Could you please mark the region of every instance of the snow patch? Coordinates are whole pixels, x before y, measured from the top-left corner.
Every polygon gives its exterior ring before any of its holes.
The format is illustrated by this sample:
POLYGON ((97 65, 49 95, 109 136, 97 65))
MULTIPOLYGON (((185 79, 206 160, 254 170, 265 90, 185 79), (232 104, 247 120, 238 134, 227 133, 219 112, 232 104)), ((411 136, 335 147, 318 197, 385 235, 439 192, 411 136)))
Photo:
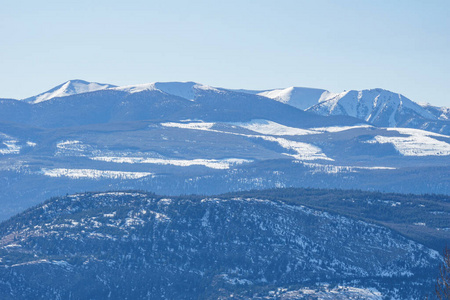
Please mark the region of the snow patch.
POLYGON ((61 155, 80 156, 86 156, 85 152, 89 150, 91 147, 78 140, 66 140, 64 141, 59 142, 56 144, 57 152, 56 150, 56 155, 61 155))
POLYGON ((6 140, 8 141, 3 141, 3 145, 7 147, 5 148, 0 148, 0 154, 4 155, 9 154, 19 154, 22 146, 18 145, 18 141, 14 140, 6 140))
POLYGON ((302 135, 317 134, 318 132, 311 130, 302 129, 293 127, 286 126, 272 121, 264 120, 254 120, 244 123, 232 123, 232 124, 261 134, 282 136, 287 135, 302 135))
MULTIPOLYGON (((242 136, 250 138, 260 138, 271 142, 275 142, 285 149, 294 151, 297 154, 282 153, 285 155, 293 157, 299 160, 317 160, 315 159, 333 160, 325 155, 319 147, 307 143, 294 141, 282 138, 270 136, 261 135, 241 134, 243 133, 230 132, 212 129, 215 123, 198 122, 186 123, 177 123, 171 122, 169 123, 161 123, 162 126, 179 128, 186 129, 201 130, 235 135, 242 136)), ((278 124, 273 122, 273 124, 269 123, 268 127, 277 128, 281 131, 286 130, 292 130, 296 128, 288 129, 284 128, 275 124, 278 124)), ((264 130, 268 130, 268 128, 262 129, 260 125, 255 125, 258 129, 264 130)))
POLYGON ((328 300, 337 299, 356 299, 379 300, 383 299, 383 294, 374 288, 361 288, 346 286, 337 286, 332 288, 327 285, 323 286, 307 287, 296 290, 290 290, 283 288, 279 288, 275 291, 270 291, 268 295, 275 296, 281 299, 311 299, 309 298, 316 299, 328 300))
POLYGON ((196 165, 201 165, 209 168, 216 169, 228 169, 232 166, 252 162, 251 160, 232 158, 219 160, 215 159, 194 159, 190 160, 180 159, 169 159, 155 158, 133 157, 112 157, 102 156, 100 157, 91 157, 90 159, 94 160, 117 163, 122 163, 137 164, 135 163, 145 164, 171 165, 185 167, 196 165))
POLYGON ((68 177, 74 179, 86 178, 97 179, 137 179, 142 178, 148 176, 153 176, 153 174, 148 172, 135 172, 113 171, 106 170, 86 169, 69 169, 63 168, 47 169, 43 168, 40 173, 46 176, 53 177, 68 177))
POLYGON ((373 128, 374 126, 366 124, 360 124, 362 125, 348 126, 335 126, 325 127, 311 128, 309 129, 313 131, 324 132, 332 132, 330 133, 338 132, 347 131, 347 130, 363 128, 373 128))
POLYGON ((165 123, 161 123, 162 126, 175 128, 188 129, 199 130, 210 131, 211 129, 215 124, 216 123, 208 122, 201 122, 183 123, 167 122, 165 123))
POLYGON ((315 160, 319 159, 332 161, 333 159, 329 158, 324 154, 320 148, 311 144, 301 142, 293 141, 282 138, 278 138, 267 136, 258 136, 265 140, 278 143, 283 148, 297 152, 296 154, 282 153, 285 155, 293 157, 298 160, 315 160))
POLYGON ((157 90, 154 83, 147 83, 145 84, 130 85, 111 88, 111 90, 124 91, 122 92, 132 93, 136 93, 146 91, 152 91, 157 90))
POLYGON ((294 88, 295 87, 288 87, 290 88, 282 89, 278 89, 267 91, 262 92, 257 94, 258 95, 273 99, 280 102, 285 103, 286 103, 290 100, 292 92, 293 92, 294 88))
POLYGON ((386 130, 391 131, 395 131, 401 134, 408 135, 423 136, 427 136, 440 137, 450 139, 450 136, 445 135, 437 133, 427 131, 418 129, 408 128, 385 128, 386 130))
POLYGON ((415 129, 397 128, 395 129, 391 128, 387 128, 387 130, 396 131, 402 134, 410 136, 402 137, 384 136, 378 135, 372 140, 367 141, 367 143, 377 143, 384 144, 388 143, 392 144, 401 155, 408 156, 446 156, 450 155, 450 144, 446 142, 435 139, 429 136, 450 138, 447 136, 415 129))
POLYGON ((299 161, 295 161, 295 163, 300 163, 309 168, 313 170, 312 172, 313 174, 318 173, 334 174, 343 173, 353 173, 357 172, 361 170, 394 170, 397 168, 389 167, 385 167, 381 166, 371 167, 348 166, 342 166, 325 164, 309 163, 299 161))

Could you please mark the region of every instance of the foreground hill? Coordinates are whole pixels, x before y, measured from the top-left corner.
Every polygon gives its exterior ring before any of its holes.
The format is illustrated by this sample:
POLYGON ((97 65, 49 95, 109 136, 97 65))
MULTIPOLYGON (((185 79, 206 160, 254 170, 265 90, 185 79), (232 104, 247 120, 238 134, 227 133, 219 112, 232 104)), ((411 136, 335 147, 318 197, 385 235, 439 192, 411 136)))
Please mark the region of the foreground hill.
MULTIPOLYGON (((380 299, 384 298, 417 299, 431 292, 439 261, 439 253, 386 227, 361 219, 302 205, 302 201, 316 199, 320 203, 335 191, 305 190, 277 190, 266 192, 270 197, 250 193, 212 197, 185 196, 181 197, 162 197, 142 192, 85 193, 52 199, 21 214, 0 225, 0 298, 5 299, 194 299, 247 298, 262 299, 297 298, 319 296, 346 299, 380 299)), ((384 207, 389 211, 393 206, 385 201, 382 195, 341 192, 341 201, 361 202, 361 207, 367 205, 369 200, 374 208, 384 207)), ((434 208, 448 220, 448 211, 441 199, 433 200, 430 196, 424 203, 438 205, 434 208)), ((407 198, 395 194, 396 205, 408 205, 407 198)), ((426 223, 432 215, 422 214, 426 223)), ((419 204, 406 210, 423 208, 419 204)), ((411 222, 405 218, 398 222, 411 222)))

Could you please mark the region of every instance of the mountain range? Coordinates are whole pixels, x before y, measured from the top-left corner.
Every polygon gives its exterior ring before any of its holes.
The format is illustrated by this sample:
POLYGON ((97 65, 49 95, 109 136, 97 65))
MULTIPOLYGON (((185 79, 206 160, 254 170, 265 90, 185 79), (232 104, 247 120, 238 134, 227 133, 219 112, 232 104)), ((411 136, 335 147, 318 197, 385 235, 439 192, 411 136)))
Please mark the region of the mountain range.
POLYGON ((328 116, 333 115, 354 117, 365 121, 377 126, 386 127, 403 127, 421 129, 439 133, 449 134, 448 120, 449 114, 449 109, 445 107, 438 107, 427 104, 421 105, 412 101, 404 96, 387 90, 379 89, 363 90, 359 91, 355 90, 347 91, 340 93, 332 93, 326 90, 294 87, 283 89, 279 89, 263 91, 250 91, 240 90, 240 91, 263 96, 288 104, 297 108, 321 115, 328 116))
POLYGON ((193 82, 160 82, 126 86, 71 80, 38 95, 21 100, 0 99, 0 240, 0 299, 387 299, 420 299, 431 293, 441 259, 439 253, 450 239, 450 134, 447 108, 418 104, 401 95, 381 89, 332 93, 327 90, 295 87, 260 91, 217 88, 193 82))
MULTIPOLYGON (((381 89, 362 90, 362 91, 353 90, 340 93, 334 93, 321 89, 294 87, 259 91, 251 90, 235 90, 214 88, 191 82, 160 82, 118 87, 114 85, 78 80, 70 80, 47 91, 38 95, 21 100, 30 104, 38 104, 52 99, 94 92, 103 91, 112 95, 111 91, 119 91, 131 94, 147 91, 159 92, 168 95, 175 96, 193 101, 197 97, 199 90, 208 90, 216 92, 246 93, 252 95, 266 97, 299 109, 326 116, 347 116, 354 117, 374 125, 384 127, 403 127, 421 129, 438 133, 449 134, 448 121, 450 108, 433 106, 429 104, 418 104, 400 94, 381 89)), ((2 99, 7 102, 13 99, 2 99)), ((24 108, 28 111, 34 109, 24 108)), ((101 97, 101 92, 97 95, 101 97)))
POLYGON ((22 100, 0 99, 0 196, 3 202, 0 211, 0 219, 4 219, 50 197, 89 190, 143 189, 171 195, 196 193, 211 194, 240 190, 280 187, 312 187, 356 189, 411 193, 437 193, 450 194, 449 180, 450 138, 447 134, 449 121, 445 119, 446 109, 419 105, 398 94, 383 90, 353 91, 336 94, 321 89, 295 88, 256 91, 216 88, 192 82, 161 82, 126 86, 71 80, 39 95, 22 100))

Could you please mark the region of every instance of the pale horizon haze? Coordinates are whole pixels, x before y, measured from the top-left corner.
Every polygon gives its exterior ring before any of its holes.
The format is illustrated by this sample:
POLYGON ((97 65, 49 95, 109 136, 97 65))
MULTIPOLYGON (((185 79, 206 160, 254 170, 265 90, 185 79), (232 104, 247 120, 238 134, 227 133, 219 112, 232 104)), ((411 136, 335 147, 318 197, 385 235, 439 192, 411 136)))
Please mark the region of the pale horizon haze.
POLYGON ((0 98, 23 99, 43 92, 70 79, 77 79, 117 85, 126 85, 162 81, 193 81, 217 87, 259 90, 294 86, 326 89, 333 92, 354 89, 384 88, 402 94, 414 101, 441 106, 450 106, 449 86, 450 82, 450 0, 420 1, 416 0, 378 1, 356 0, 274 1, 260 0, 234 1, 183 1, 179 0, 157 1, 134 0, 130 1, 26 1, 3 1, 0 13, 0 98))

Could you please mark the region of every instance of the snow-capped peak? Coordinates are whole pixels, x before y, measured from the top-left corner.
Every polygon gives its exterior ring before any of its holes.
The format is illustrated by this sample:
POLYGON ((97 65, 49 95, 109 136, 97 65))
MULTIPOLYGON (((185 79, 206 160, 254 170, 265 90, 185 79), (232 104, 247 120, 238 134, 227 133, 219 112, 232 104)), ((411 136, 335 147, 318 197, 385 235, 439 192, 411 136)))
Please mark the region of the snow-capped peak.
POLYGON ((112 90, 121 91, 129 93, 136 93, 146 91, 159 91, 168 94, 180 97, 193 101, 195 98, 198 90, 211 90, 218 91, 217 89, 209 86, 193 82, 157 82, 133 85, 118 86, 93 82, 89 82, 81 80, 71 80, 57 86, 50 90, 35 96, 21 100, 31 104, 35 104, 56 98, 97 91, 102 90, 112 90))
POLYGON ((113 90, 123 91, 129 93, 136 93, 146 91, 151 91, 156 90, 155 85, 154 83, 146 83, 144 84, 130 85, 122 86, 111 88, 113 90))
POLYGON ((270 98, 278 101, 283 103, 287 103, 290 99, 292 93, 294 89, 294 87, 290 87, 288 88, 282 89, 278 89, 266 91, 259 93, 258 94, 258 95, 270 98))
POLYGON ((307 110, 322 115, 343 115, 355 117, 380 126, 395 127, 416 117, 432 120, 436 120, 436 117, 419 105, 402 95, 397 93, 382 89, 371 89, 359 91, 353 90, 337 94, 331 94, 324 98, 322 98, 320 103, 307 110))
POLYGON ((34 104, 49 100, 54 98, 61 97, 90 92, 107 89, 115 86, 108 84, 104 84, 93 82, 89 82, 81 80, 70 80, 50 90, 41 94, 22 100, 29 103, 34 104))
POLYGON ((258 95, 266 97, 295 107, 304 110, 318 103, 323 99, 330 94, 328 91, 321 89, 308 88, 300 87, 289 87, 282 89, 276 89, 263 91, 258 93, 258 95))

